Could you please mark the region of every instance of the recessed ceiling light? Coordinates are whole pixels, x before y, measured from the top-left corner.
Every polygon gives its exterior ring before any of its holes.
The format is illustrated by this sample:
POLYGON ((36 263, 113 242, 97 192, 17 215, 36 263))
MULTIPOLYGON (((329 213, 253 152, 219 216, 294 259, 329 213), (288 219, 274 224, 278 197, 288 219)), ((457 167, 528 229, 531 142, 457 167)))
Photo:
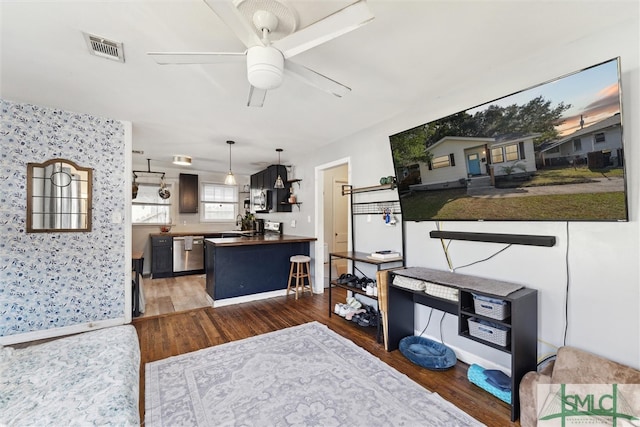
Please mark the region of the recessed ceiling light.
POLYGON ((189 156, 179 155, 177 155, 173 157, 173 164, 185 166, 190 166, 192 162, 192 158, 189 156))

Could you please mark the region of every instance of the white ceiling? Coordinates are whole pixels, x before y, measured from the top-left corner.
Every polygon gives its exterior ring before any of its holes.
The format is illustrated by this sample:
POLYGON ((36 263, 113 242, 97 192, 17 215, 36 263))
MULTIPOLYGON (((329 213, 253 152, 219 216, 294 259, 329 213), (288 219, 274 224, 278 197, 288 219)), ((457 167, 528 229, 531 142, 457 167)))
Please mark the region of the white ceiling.
MULTIPOLYGON (((173 154, 193 155, 193 169, 226 172, 230 155, 225 140, 233 140, 233 170, 239 173, 253 173, 278 160, 275 148, 284 148, 282 159, 332 143, 395 116, 418 103, 446 98, 472 81, 488 86, 503 78, 498 71, 505 64, 525 64, 546 49, 570 49, 571 43, 635 17, 605 1, 436 1, 368 0, 375 19, 362 27, 294 57, 294 61, 353 88, 347 96, 340 99, 286 76, 282 86, 268 93, 263 109, 246 107, 249 87, 244 64, 178 65, 159 65, 145 53, 151 51, 243 51, 245 47, 202 0, 59 1, 2 1, 0 6, 1 32, 0 97, 133 122, 133 150, 144 150, 144 155, 133 155, 134 167, 152 159, 152 166, 170 164, 173 154), (125 64, 90 55, 81 32, 87 32, 124 43, 125 64)), ((304 26, 346 6, 354 0, 290 0, 304 26)))

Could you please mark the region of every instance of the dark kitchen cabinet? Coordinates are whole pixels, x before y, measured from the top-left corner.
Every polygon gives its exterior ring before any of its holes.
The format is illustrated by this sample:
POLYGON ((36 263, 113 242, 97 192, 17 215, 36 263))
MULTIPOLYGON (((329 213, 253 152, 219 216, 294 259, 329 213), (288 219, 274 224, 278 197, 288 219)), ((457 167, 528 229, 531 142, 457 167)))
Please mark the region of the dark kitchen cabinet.
POLYGON ((179 176, 179 213, 198 213, 199 200, 198 193, 198 175, 190 174, 181 174, 179 176))
POLYGON ((173 277, 173 238, 170 236, 151 236, 152 248, 152 255, 151 270, 152 278, 173 277))
POLYGON ((272 193, 272 209, 276 212, 291 212, 291 204, 287 203, 287 201, 289 190, 287 187, 280 189, 275 189, 274 185, 279 173, 284 182, 287 183, 287 171, 285 166, 281 165, 271 165, 266 169, 250 176, 250 180, 251 190, 270 190, 272 193))
POLYGON ((287 171, 285 166, 279 165, 273 165, 268 168, 270 187, 273 191, 273 206, 277 212, 292 212, 292 207, 287 201, 289 193, 289 189, 286 184, 287 180, 287 171), (273 188, 273 187, 279 174, 285 184, 285 188, 277 189, 273 188))
POLYGON ((269 189, 268 182, 268 178, 265 178, 265 174, 267 173, 267 169, 254 174, 250 178, 250 183, 251 189, 256 190, 269 189))

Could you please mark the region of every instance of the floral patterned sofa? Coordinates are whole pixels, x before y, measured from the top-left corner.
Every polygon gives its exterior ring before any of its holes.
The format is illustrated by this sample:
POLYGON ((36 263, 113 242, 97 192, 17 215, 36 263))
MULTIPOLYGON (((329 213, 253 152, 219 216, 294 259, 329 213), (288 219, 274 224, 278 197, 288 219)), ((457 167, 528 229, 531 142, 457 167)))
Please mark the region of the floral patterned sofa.
POLYGON ((139 384, 140 350, 136 331, 133 326, 128 325, 107 328, 75 335, 17 349, 0 346, 0 426, 70 426, 99 425, 136 426, 140 425, 139 408, 139 384))

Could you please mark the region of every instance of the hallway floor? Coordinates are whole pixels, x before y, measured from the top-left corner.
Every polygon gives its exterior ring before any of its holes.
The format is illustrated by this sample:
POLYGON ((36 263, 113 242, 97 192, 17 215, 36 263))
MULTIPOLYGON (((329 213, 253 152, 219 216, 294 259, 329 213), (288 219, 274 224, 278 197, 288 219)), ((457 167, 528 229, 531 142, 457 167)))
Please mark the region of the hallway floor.
POLYGON ((168 278, 161 278, 157 279, 143 278, 143 289, 145 301, 145 311, 138 317, 143 318, 200 308, 212 306, 212 302, 206 291, 206 278, 204 274, 198 274, 168 278))

